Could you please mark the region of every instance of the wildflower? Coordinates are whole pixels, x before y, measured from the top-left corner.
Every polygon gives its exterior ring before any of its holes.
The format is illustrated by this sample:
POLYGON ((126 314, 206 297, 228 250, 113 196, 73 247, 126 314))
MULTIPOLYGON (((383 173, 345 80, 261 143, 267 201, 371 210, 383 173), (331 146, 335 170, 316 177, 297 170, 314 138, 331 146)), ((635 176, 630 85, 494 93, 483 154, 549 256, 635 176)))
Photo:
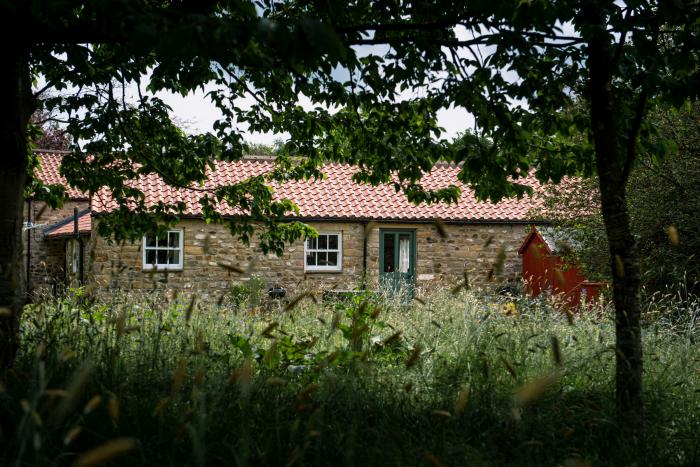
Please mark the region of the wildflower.
POLYGON ((504 305, 503 310, 505 315, 508 316, 514 316, 514 317, 518 315, 517 305, 513 302, 509 302, 504 305))

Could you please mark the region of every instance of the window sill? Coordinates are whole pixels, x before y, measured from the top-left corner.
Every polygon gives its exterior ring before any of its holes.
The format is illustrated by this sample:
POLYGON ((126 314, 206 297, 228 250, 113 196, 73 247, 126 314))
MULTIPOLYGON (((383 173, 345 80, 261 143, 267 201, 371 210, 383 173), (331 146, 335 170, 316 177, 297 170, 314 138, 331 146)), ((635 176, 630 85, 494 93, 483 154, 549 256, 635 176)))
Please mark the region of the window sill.
POLYGON ((142 268, 142 272, 147 273, 155 273, 174 272, 181 272, 185 269, 182 267, 178 267, 176 268, 142 268))
POLYGON ((311 270, 307 269, 303 272, 306 274, 340 274, 344 272, 341 270, 319 270, 313 269, 311 270))

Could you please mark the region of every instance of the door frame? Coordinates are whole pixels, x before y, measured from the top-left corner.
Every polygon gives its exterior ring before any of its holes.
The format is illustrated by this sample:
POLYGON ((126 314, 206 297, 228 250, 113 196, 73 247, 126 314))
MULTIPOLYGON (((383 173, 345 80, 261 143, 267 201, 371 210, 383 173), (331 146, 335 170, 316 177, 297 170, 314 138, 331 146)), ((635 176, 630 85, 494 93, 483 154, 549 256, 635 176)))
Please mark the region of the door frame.
MULTIPOLYGON (((411 285, 415 286, 417 278, 417 252, 416 229, 400 228, 379 228, 379 280, 381 284, 383 274, 389 274, 384 272, 384 238, 385 234, 410 234, 411 248, 411 256, 409 262, 409 274, 411 277, 411 285)), ((398 254, 398 242, 395 247, 394 259, 398 254)))

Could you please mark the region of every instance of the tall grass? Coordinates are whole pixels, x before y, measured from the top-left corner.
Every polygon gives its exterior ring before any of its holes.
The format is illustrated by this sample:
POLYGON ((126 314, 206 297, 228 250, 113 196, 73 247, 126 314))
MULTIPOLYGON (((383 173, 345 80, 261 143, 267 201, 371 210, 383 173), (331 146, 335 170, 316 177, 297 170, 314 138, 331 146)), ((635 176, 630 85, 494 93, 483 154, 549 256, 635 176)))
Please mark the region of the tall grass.
POLYGON ((572 316, 557 312, 548 301, 487 296, 443 290, 408 306, 389 298, 363 296, 346 303, 317 304, 310 294, 291 307, 241 313, 188 299, 170 300, 160 295, 117 296, 109 303, 86 305, 80 296, 35 306, 24 315, 22 356, 3 382, 0 406, 3 423, 1 465, 94 465, 109 459, 125 465, 602 465, 657 464, 692 465, 700 463, 700 331, 694 319, 659 320, 669 302, 649 302, 644 338, 646 422, 643 439, 630 439, 616 426, 614 408, 614 330, 608 309, 572 316))

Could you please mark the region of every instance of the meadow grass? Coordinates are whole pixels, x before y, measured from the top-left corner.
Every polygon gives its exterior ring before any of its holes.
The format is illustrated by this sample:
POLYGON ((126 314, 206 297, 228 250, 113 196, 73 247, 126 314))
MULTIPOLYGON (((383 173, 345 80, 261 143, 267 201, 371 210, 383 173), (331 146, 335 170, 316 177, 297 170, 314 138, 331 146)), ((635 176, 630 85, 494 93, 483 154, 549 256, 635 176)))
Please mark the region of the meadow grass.
POLYGON ((80 295, 30 307, 23 316, 23 352, 1 386, 0 407, 4 429, 0 465, 95 465, 110 459, 114 465, 566 465, 700 465, 700 353, 698 349, 700 308, 695 300, 656 299, 648 301, 644 333, 645 369, 645 423, 642 438, 632 439, 616 425, 614 404, 614 330, 607 307, 570 317, 557 311, 549 301, 439 290, 408 306, 388 297, 360 296, 346 302, 316 303, 310 294, 284 308, 236 312, 229 307, 199 304, 186 297, 173 300, 160 295, 116 296, 107 303, 87 305, 80 295))

